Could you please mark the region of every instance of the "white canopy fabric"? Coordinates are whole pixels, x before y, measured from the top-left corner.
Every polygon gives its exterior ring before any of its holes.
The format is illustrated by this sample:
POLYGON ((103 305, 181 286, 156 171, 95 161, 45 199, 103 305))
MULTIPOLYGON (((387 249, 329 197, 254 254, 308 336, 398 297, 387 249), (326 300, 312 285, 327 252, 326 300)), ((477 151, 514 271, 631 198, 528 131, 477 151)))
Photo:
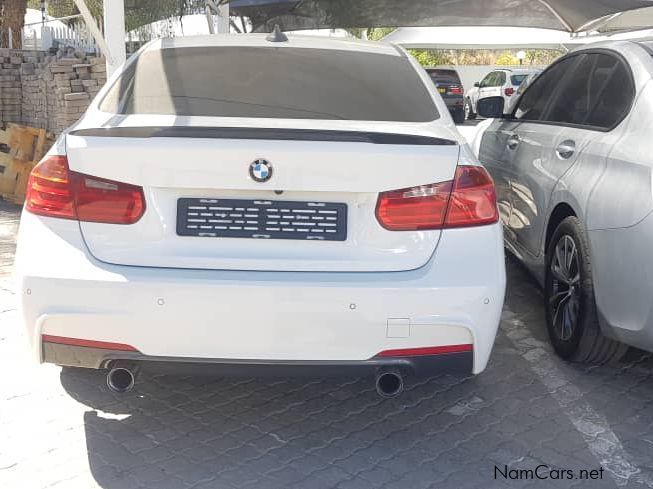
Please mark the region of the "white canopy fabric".
POLYGON ((400 45, 406 48, 457 49, 511 49, 515 48, 532 49, 558 49, 573 40, 569 32, 535 28, 513 27, 491 27, 463 26, 461 27, 409 27, 399 28, 383 38, 383 41, 400 45))
POLYGON ((635 26, 653 26, 653 0, 355 0, 230 0, 231 15, 241 15, 250 18, 255 30, 271 30, 276 22, 285 30, 305 29, 390 26, 401 27, 458 26, 483 26, 530 27, 565 31, 574 33, 594 30, 631 29, 635 26))
POLYGON ((633 11, 618 13, 603 19, 598 20, 594 23, 587 26, 590 29, 594 29, 600 32, 629 31, 640 29, 645 29, 653 27, 653 7, 635 10, 633 11))
POLYGON ((653 34, 652 30, 609 35, 593 35, 573 36, 568 32, 534 28, 466 26, 462 27, 406 27, 397 29, 383 38, 383 41, 400 45, 406 48, 441 49, 560 49, 567 50, 579 45, 609 39, 618 39, 638 37, 645 37, 653 34))

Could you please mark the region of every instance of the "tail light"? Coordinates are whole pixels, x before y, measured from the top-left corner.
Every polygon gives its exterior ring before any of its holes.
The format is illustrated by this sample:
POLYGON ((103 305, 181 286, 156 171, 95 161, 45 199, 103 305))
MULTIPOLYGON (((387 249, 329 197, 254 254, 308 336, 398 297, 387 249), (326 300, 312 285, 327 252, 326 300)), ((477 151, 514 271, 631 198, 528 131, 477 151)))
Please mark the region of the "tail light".
POLYGON ((84 221, 117 224, 132 224, 138 221, 145 211, 145 200, 141 187, 74 172, 69 170, 67 158, 63 156, 49 156, 42 160, 32 171, 28 181, 26 197, 26 210, 39 215, 84 221))
POLYGON ((506 96, 511 96, 515 93, 515 89, 512 87, 508 87, 504 89, 504 92, 506 96))
POLYGON ((498 219, 495 188, 491 178, 484 168, 477 166, 458 166, 453 181, 380 193, 376 208, 376 217, 381 226, 392 231, 429 230, 477 226, 495 223, 498 219))
POLYGON ((448 88, 448 93, 456 95, 461 95, 463 94, 463 90, 462 87, 456 86, 452 86, 448 88))

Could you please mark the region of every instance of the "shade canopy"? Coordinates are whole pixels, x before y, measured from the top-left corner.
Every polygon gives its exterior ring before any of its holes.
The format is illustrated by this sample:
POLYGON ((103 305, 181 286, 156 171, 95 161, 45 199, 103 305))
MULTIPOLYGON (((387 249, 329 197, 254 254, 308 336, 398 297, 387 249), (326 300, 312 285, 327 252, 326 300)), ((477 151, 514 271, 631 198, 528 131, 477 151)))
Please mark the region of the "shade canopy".
POLYGON ((568 32, 534 28, 494 27, 407 27, 396 29, 381 40, 400 45, 406 48, 437 49, 545 49, 568 50, 583 44, 611 39, 627 39, 647 37, 653 37, 653 30, 645 30, 634 32, 629 32, 575 36, 568 32))
POLYGON ((569 32, 546 29, 517 27, 404 27, 397 29, 383 38, 383 42, 389 42, 408 48, 441 49, 512 49, 516 48, 531 49, 560 49, 574 41, 569 32))
POLYGON ((575 33, 598 29, 628 29, 653 26, 653 2, 649 0, 230 0, 230 14, 248 17, 256 31, 270 31, 276 23, 286 30, 329 28, 380 27, 479 26, 531 27, 575 33))

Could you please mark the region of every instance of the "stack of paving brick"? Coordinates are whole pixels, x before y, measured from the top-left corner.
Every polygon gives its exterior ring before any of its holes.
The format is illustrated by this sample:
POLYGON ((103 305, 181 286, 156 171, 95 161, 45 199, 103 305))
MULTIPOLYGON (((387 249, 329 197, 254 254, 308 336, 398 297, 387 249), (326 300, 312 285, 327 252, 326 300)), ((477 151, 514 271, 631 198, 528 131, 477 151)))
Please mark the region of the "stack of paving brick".
MULTIPOLYGON (((28 126, 42 128, 46 128, 47 123, 46 100, 41 74, 44 64, 45 53, 37 51, 25 51, 23 57, 23 61, 20 67, 20 78, 22 91, 21 96, 22 98, 20 122, 28 126)), ((3 121, 4 122, 14 122, 12 121, 3 121)))
POLYGON ((22 56, 22 52, 17 50, 0 49, 0 116, 3 121, 12 121, 19 122, 21 119, 21 106, 22 94, 20 70, 23 61, 22 56))
POLYGON ((49 128, 57 134, 72 124, 78 119, 80 114, 78 108, 82 103, 84 108, 90 103, 88 94, 73 92, 72 82, 78 78, 74 65, 81 63, 78 57, 70 57, 68 58, 56 58, 48 64, 43 75, 49 88, 46 91, 48 98, 48 110, 49 128))
POLYGON ((0 49, 0 125, 12 122, 45 129, 58 134, 77 121, 106 81, 105 58, 92 57, 60 52, 55 55, 48 55, 44 52, 0 49))

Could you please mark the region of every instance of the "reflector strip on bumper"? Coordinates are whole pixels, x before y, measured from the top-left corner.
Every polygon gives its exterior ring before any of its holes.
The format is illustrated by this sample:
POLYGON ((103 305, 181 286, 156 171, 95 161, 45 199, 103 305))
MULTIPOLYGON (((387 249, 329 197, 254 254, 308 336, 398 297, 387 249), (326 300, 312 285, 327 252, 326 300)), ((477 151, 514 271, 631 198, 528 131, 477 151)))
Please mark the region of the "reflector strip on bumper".
POLYGON ((376 357, 405 357, 418 356, 437 355, 451 353, 470 352, 474 349, 472 344, 460 344, 458 345, 451 345, 427 347, 385 350, 376 355, 376 357))
POLYGON ((110 350, 129 351, 139 352, 137 349, 130 345, 118 343, 72 338, 49 335, 42 335, 42 341, 44 342, 53 343, 76 346, 97 348, 110 350))

